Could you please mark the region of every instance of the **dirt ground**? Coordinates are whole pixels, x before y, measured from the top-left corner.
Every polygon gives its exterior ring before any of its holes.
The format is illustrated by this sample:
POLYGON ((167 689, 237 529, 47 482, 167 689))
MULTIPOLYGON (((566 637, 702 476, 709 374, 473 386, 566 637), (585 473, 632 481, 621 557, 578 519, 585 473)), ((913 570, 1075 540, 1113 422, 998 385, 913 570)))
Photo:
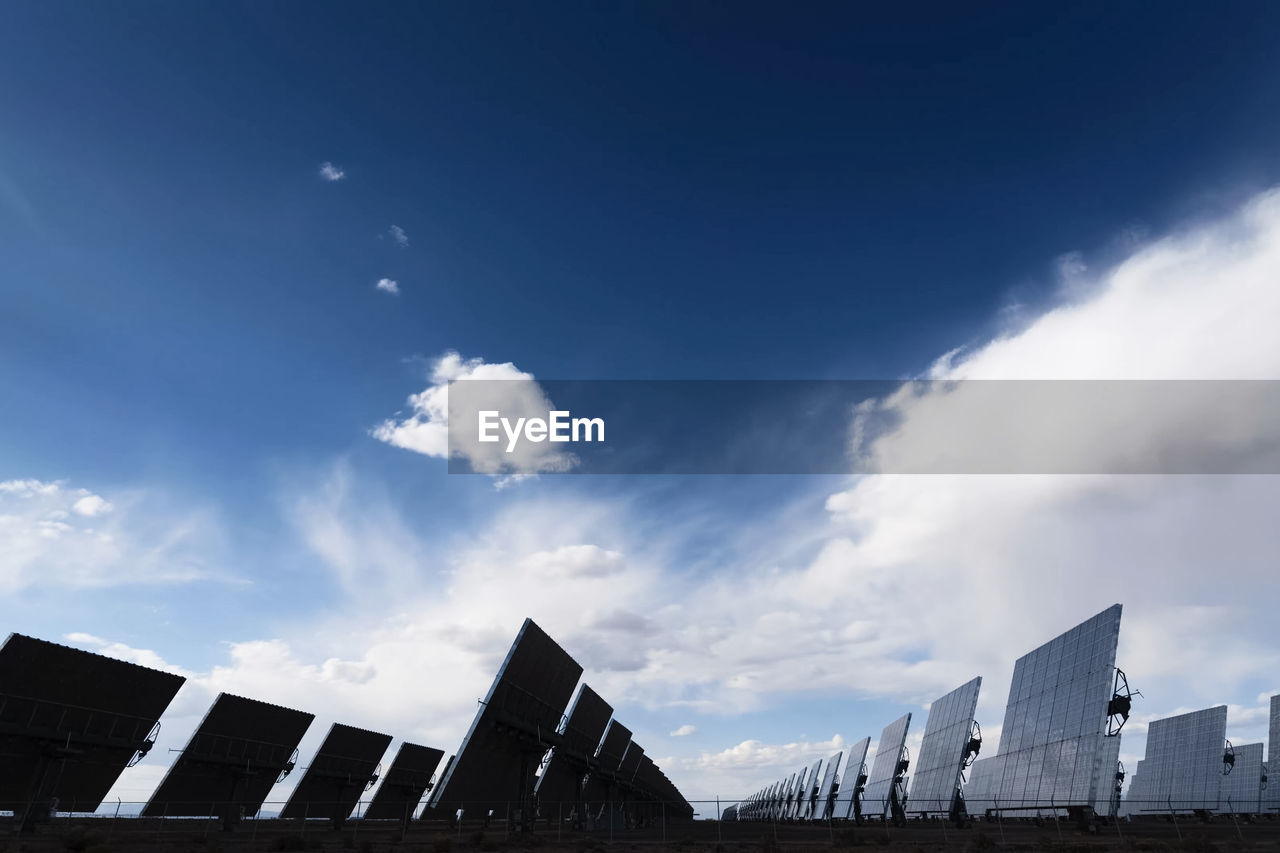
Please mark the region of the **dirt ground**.
POLYGON ((0 853, 53 853, 60 850, 87 853, 160 853, 171 850, 198 853, 251 853, 262 851, 357 851, 361 853, 461 853, 467 851, 633 851, 675 850, 690 853, 748 853, 863 848, 897 851, 987 850, 1130 851, 1280 851, 1280 819, 1237 823, 1226 817, 1207 822, 1148 818, 1129 822, 1101 821, 1089 832, 1065 821, 1033 820, 978 821, 965 830, 934 821, 915 821, 902 828, 832 824, 777 824, 695 821, 608 832, 585 833, 551 827, 519 835, 500 828, 417 821, 405 832, 395 823, 359 821, 336 831, 324 823, 271 820, 249 821, 226 833, 214 821, 190 820, 102 819, 60 820, 16 836, 11 825, 0 823, 0 853))

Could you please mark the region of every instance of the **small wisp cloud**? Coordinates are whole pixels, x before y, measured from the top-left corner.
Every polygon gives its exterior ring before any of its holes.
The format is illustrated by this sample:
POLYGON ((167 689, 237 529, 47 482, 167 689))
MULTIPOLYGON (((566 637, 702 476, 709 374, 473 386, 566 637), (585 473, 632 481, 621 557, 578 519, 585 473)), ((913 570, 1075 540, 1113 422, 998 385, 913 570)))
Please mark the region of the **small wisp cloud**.
POLYGON ((334 182, 339 181, 345 178, 345 173, 343 169, 326 160, 319 168, 318 173, 321 179, 328 182, 334 182))

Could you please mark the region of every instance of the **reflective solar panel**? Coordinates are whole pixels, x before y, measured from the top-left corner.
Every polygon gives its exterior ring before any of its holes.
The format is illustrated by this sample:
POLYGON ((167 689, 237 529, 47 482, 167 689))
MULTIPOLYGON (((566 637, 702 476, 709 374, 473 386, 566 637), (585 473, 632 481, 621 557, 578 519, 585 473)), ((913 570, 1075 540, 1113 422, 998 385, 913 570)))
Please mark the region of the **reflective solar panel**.
POLYGON ((1264 811, 1269 812, 1280 811, 1280 693, 1270 698, 1269 738, 1267 750, 1267 760, 1268 782, 1264 795, 1264 811))
POLYGON ((1139 759, 1129 776, 1128 783, 1121 809, 1121 815, 1130 816, 1140 814, 1140 805, 1148 800, 1143 791, 1143 783, 1146 775, 1142 772, 1144 762, 1139 759))
POLYGON ((886 816, 890 813, 892 791, 912 715, 908 713, 886 726, 883 730, 865 789, 863 811, 864 816, 886 816))
POLYGON ((817 759, 808 771, 805 786, 801 793, 796 814, 797 818, 806 820, 811 819, 816 808, 817 793, 820 780, 821 759, 817 759))
POLYGON ((391 736, 335 722, 330 729, 281 812, 281 818, 326 818, 339 824, 349 816, 362 795, 373 782, 378 763, 392 740, 391 736))
POLYGON ((1228 814, 1259 814, 1261 810, 1261 784, 1264 746, 1261 742, 1234 746, 1234 763, 1229 774, 1223 777, 1220 798, 1219 811, 1228 814))
POLYGON ((838 777, 836 797, 832 815, 837 819, 853 819, 853 799, 858 777, 863 771, 871 739, 866 737, 851 746, 847 752, 843 769, 838 777))
POLYGON ((531 619, 526 619, 508 652, 449 769, 433 793, 431 804, 450 810, 463 807, 474 813, 517 811, 532 793, 535 767, 551 744, 544 734, 555 733, 583 668, 531 619))
POLYGON ((962 766, 970 738, 982 678, 977 677, 934 701, 930 706, 920 750, 913 764, 908 810, 912 812, 948 814, 961 781, 962 766))
POLYGON ((381 782, 362 817, 370 820, 410 819, 429 787, 432 778, 444 754, 442 750, 403 741, 390 766, 382 776, 381 782))
POLYGON ((990 756, 975 761, 969 770, 967 781, 964 785, 963 790, 967 808, 971 814, 981 812, 987 809, 996 807, 994 789, 999 783, 997 756, 990 756))
POLYGON ((1016 662, 997 755, 981 769, 981 789, 974 791, 981 798, 969 797, 971 812, 980 800, 985 808, 1020 809, 1081 807, 1096 803, 1099 768, 1106 729, 1108 705, 1112 697, 1115 659, 1122 608, 1118 603, 1023 656, 1016 662))
POLYGON ((842 751, 835 753, 827 759, 819 787, 818 796, 818 806, 814 820, 826 820, 833 817, 833 812, 835 788, 837 781, 837 770, 843 755, 842 751))
POLYGON ((28 814, 28 804, 36 804, 29 817, 39 818, 50 810, 94 812, 130 761, 149 750, 157 722, 185 680, 180 676, 18 634, 10 634, 0 649, 0 797, 0 810, 13 810, 19 816, 28 814))
POLYGON ((1133 801, 1139 812, 1176 812, 1218 809, 1223 776, 1227 707, 1224 705, 1154 721, 1148 727, 1143 773, 1141 799, 1133 801))
POLYGON ((1109 817, 1115 815, 1114 790, 1116 782, 1115 777, 1122 741, 1122 735, 1118 733, 1114 736, 1103 738, 1098 765, 1096 787, 1097 794, 1093 807, 1096 814, 1109 817))
POLYGON ((786 809, 792 798, 792 794, 796 781, 794 772, 783 780, 776 794, 776 799, 771 817, 777 819, 783 819, 786 815, 786 809))
POLYGON ((248 698, 222 693, 217 697, 142 811, 142 816, 218 816, 228 821, 257 814, 272 787, 287 769, 291 769, 297 747, 315 717, 311 714, 248 698))

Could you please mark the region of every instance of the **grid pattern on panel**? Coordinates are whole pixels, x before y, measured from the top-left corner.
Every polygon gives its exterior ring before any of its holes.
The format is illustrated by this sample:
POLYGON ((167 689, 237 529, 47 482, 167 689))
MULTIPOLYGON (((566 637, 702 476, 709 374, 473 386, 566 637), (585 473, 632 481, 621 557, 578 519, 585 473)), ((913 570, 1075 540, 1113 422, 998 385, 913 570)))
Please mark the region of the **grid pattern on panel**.
POLYGON ((1141 797, 1133 799, 1138 812, 1159 812, 1218 809, 1221 788, 1227 714, 1228 708, 1224 705, 1154 721, 1148 728, 1141 797))
POLYGON ((821 759, 817 759, 809 770, 803 797, 797 816, 803 819, 810 819, 812 815, 811 809, 816 808, 816 798, 820 780, 819 772, 821 767, 821 759))
POLYGON ((991 771, 999 778, 990 785, 991 798, 1002 808, 1060 808, 1067 805, 1089 805, 1094 802, 1113 676, 1122 607, 1118 603, 1020 658, 1016 663, 1002 730, 998 759, 991 771))
POLYGON ((829 757, 826 762, 825 767, 818 790, 817 808, 814 815, 814 819, 819 820, 827 819, 834 816, 828 813, 828 805, 831 801, 831 797, 836 783, 836 772, 843 755, 842 750, 829 757))
POLYGON ((786 781, 779 793, 778 800, 775 807, 776 817, 783 818, 787 816, 787 812, 793 797, 793 792, 796 786, 796 774, 792 774, 786 781))
POLYGON ((961 765, 969 739, 981 681, 978 677, 937 699, 930 707, 920 751, 914 765, 911 787, 907 808, 911 812, 946 812, 950 809, 954 795, 960 784, 961 765))
POLYGON ((1121 816, 1132 816, 1140 813, 1140 805, 1146 798, 1143 792, 1143 786, 1146 778, 1143 772, 1144 760, 1138 760, 1128 780, 1128 785, 1121 808, 1121 816))
POLYGON ((852 818, 852 801, 857 778, 865 762, 871 738, 867 737, 854 744, 849 750, 845 763, 838 780, 837 794, 832 817, 839 818, 852 818))
POLYGON ((1261 781, 1264 745, 1259 743, 1234 746, 1235 761, 1230 773, 1223 778, 1222 782, 1220 802, 1220 812, 1236 814, 1256 814, 1260 812, 1261 781))
POLYGON ((793 818, 797 815, 803 800, 803 795, 807 778, 807 768, 802 768, 797 772, 796 781, 790 795, 790 800, 787 806, 786 813, 786 817, 793 818))
POLYGON ((1268 785, 1264 795, 1264 810, 1268 812, 1280 811, 1280 694, 1271 697, 1270 704, 1270 714, 1269 737, 1267 751, 1268 785))
POLYGON ((1112 799, 1116 782, 1115 778, 1121 745, 1121 734, 1115 736, 1103 738, 1097 763, 1096 798, 1093 805, 1095 813, 1108 817, 1113 815, 1113 806, 1112 799))
POLYGON ((994 797, 992 793, 993 785, 998 784, 997 769, 998 756, 993 756, 975 761, 969 770, 968 779, 964 787, 964 792, 967 808, 972 814, 994 807, 994 797))
POLYGON ((911 717, 909 713, 889 724, 883 731, 868 780, 863 800, 863 815, 883 815, 889 810, 889 799, 896 769, 902 753, 911 717))

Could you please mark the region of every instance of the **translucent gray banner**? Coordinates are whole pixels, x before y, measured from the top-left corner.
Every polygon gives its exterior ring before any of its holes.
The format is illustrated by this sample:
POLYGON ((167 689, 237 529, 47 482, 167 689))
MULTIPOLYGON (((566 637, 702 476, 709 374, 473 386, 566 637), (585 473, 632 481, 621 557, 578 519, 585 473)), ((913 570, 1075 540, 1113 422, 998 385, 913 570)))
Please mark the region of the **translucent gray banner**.
POLYGON ((1280 474, 1280 381, 986 380, 937 381, 587 380, 461 380, 448 387, 449 473, 478 473, 498 476, 549 474, 1280 474))

